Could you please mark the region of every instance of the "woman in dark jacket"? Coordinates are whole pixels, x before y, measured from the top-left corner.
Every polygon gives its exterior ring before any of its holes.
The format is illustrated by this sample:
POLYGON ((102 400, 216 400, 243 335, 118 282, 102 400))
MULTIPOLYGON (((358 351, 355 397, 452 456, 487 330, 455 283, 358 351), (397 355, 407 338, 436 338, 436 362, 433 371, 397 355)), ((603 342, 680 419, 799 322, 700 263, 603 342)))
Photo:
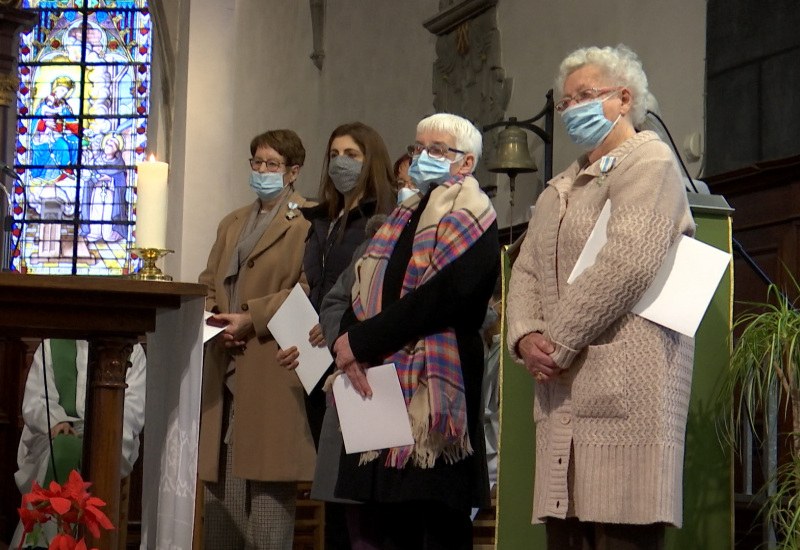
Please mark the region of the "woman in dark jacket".
POLYGON ((392 165, 385 145, 379 134, 372 128, 360 122, 342 124, 334 130, 329 139, 324 162, 319 194, 320 205, 300 210, 311 223, 303 264, 310 287, 310 300, 318 312, 324 296, 334 284, 345 267, 350 263, 354 251, 365 239, 366 220, 375 214, 388 214, 395 206, 392 165))
MULTIPOLYGON (((300 210, 311 225, 306 244, 303 265, 310 289, 309 299, 318 312, 323 298, 333 286, 342 272, 350 263, 354 252, 366 238, 365 228, 369 219, 376 214, 388 214, 396 204, 393 180, 392 164, 383 140, 374 129, 357 121, 337 127, 330 136, 324 161, 319 194, 321 204, 300 210)), ((332 457, 326 453, 325 434, 321 445, 320 436, 326 411, 325 395, 321 387, 328 375, 322 377, 318 385, 306 398, 306 410, 313 437, 319 452, 312 497, 329 501, 326 507, 326 549, 350 548, 341 508, 333 504, 333 489, 338 461, 338 445, 332 457)), ((296 347, 278 352, 278 361, 286 368, 296 368, 298 354, 296 347)), ((318 324, 308 337, 313 345, 326 345, 318 324)), ((338 427, 338 420, 334 415, 326 421, 338 427)))

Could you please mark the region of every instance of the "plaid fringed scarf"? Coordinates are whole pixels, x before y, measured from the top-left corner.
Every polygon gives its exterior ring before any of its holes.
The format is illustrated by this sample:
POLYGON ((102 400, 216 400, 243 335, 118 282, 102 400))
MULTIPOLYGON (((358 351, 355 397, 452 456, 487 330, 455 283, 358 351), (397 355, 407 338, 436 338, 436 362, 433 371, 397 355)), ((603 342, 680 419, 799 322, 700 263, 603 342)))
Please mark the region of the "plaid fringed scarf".
MULTIPOLYGON (((455 331, 449 328, 442 332, 429 335, 385 358, 384 363, 395 363, 408 410, 415 441, 414 445, 390 449, 385 466, 403 468, 411 458, 414 465, 423 468, 431 468, 440 455, 450 464, 473 453, 467 430, 467 418, 463 379, 455 331)), ((434 189, 422 215, 415 233, 411 257, 402 286, 401 297, 418 288, 467 251, 483 234, 497 216, 488 197, 480 190, 477 180, 470 176, 456 176, 434 189)), ((405 226, 421 201, 416 194, 396 208, 372 239, 365 253, 356 264, 356 278, 352 292, 352 305, 357 318, 362 321, 381 313, 384 278, 389 260, 405 226)), ((378 452, 362 453, 361 464, 377 458, 378 452)))

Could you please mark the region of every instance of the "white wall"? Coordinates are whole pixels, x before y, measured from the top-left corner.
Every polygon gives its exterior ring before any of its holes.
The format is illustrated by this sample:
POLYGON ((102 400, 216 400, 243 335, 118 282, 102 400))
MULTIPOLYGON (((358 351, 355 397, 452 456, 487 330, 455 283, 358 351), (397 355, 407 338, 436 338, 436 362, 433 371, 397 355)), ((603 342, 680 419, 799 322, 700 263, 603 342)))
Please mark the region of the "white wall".
MULTIPOLYGON (((166 15, 190 22, 188 27, 169 23, 178 37, 175 113, 171 161, 170 224, 167 244, 178 251, 166 260, 165 269, 178 280, 195 281, 205 264, 219 221, 225 214, 253 199, 247 183, 250 138, 267 129, 287 127, 297 131, 307 148, 307 159, 297 187, 306 196, 316 196, 324 147, 332 129, 341 123, 359 120, 376 128, 385 139, 391 156, 398 157, 412 139, 417 121, 433 111, 431 86, 432 64, 435 58, 435 39, 421 24, 438 11, 438 0, 331 0, 327 2, 324 68, 319 72, 308 57, 313 52, 309 0, 182 0, 180 9, 166 15)), ((562 58, 578 46, 625 43, 640 54, 662 113, 679 145, 686 134, 703 131, 703 97, 705 34, 705 2, 698 0, 603 0, 562 0, 558 1, 498 0, 498 17, 505 73, 515 81, 507 116, 529 118, 539 111, 562 58)), ((515 222, 525 221, 539 174, 518 177, 515 222)), ((566 141, 561 121, 557 117, 554 172, 564 169, 580 152, 566 141)), ((508 179, 501 175, 496 203, 501 226, 508 225, 508 179)), ((542 166, 542 146, 536 135, 528 134, 538 165, 542 166)))
POLYGON ((187 40, 179 42, 178 59, 187 58, 179 66, 171 171, 169 244, 178 250, 166 259, 165 270, 178 280, 193 281, 204 267, 219 222, 226 213, 253 200, 247 181, 250 138, 268 129, 291 128, 301 136, 308 154, 297 187, 305 196, 316 196, 324 150, 331 131, 341 123, 359 120, 372 126, 383 136, 392 157, 399 157, 412 140, 416 121, 433 111, 430 79, 435 40, 420 24, 437 11, 431 0, 403 0, 402 10, 394 3, 363 0, 328 1, 325 36, 325 61, 320 72, 309 57, 313 50, 309 1, 303 0, 192 0, 188 16, 190 31, 187 40))

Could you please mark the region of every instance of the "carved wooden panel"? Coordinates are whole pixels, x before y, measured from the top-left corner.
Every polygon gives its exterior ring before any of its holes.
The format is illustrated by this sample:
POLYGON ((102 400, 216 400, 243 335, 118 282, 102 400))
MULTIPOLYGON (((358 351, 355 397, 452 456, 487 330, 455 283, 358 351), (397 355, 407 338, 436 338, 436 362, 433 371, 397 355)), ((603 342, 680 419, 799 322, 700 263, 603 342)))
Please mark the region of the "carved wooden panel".
MULTIPOLYGON (((759 163, 743 169, 706 178, 711 192, 723 195, 735 210, 733 217, 733 234, 769 277, 791 293, 792 282, 789 273, 800 275, 800 262, 798 226, 800 222, 800 155, 789 158, 759 163)), ((735 302, 752 301, 763 301, 766 297, 766 287, 741 258, 737 258, 735 265, 735 302)), ((737 311, 741 310, 742 305, 734 305, 737 311)))

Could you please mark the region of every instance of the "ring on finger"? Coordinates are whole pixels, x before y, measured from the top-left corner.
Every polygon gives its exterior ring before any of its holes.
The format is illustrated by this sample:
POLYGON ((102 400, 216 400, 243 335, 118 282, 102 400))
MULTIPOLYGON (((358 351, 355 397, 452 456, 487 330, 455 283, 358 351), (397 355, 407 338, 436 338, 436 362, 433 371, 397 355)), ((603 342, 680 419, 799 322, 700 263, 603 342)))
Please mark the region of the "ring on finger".
POLYGON ((540 382, 543 380, 543 373, 541 372, 537 372, 535 375, 535 379, 540 382))

